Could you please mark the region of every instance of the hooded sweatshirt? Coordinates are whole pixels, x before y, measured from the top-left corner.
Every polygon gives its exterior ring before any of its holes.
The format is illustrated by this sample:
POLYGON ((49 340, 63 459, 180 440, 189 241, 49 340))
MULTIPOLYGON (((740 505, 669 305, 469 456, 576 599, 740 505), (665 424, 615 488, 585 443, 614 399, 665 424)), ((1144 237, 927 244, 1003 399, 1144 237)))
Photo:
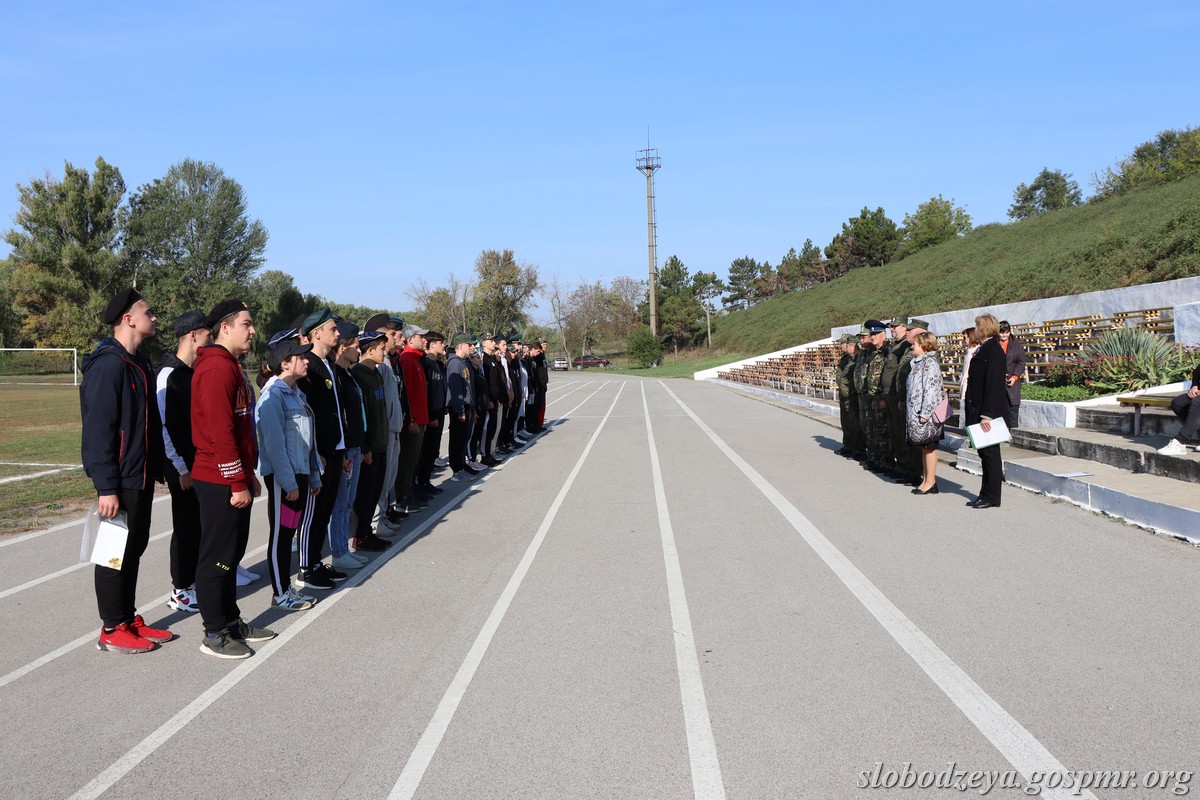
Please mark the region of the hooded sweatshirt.
POLYGON ((192 441, 190 408, 191 404, 191 385, 193 369, 177 357, 176 353, 166 353, 160 361, 156 381, 157 390, 156 394, 159 413, 162 420, 162 433, 165 450, 165 467, 167 474, 182 475, 190 472, 195 455, 195 448, 192 441))
POLYGON ((249 385, 237 359, 221 345, 210 345, 199 349, 194 367, 191 414, 192 434, 196 452, 192 473, 194 479, 210 483, 228 485, 233 492, 245 491, 258 457, 258 451, 253 421, 254 401, 249 385))
POLYGON ((152 369, 149 360, 140 353, 130 354, 115 338, 105 337, 83 361, 80 400, 82 427, 81 457, 84 468, 99 495, 113 495, 124 489, 144 490, 162 477, 163 454, 160 419, 156 402, 152 369))

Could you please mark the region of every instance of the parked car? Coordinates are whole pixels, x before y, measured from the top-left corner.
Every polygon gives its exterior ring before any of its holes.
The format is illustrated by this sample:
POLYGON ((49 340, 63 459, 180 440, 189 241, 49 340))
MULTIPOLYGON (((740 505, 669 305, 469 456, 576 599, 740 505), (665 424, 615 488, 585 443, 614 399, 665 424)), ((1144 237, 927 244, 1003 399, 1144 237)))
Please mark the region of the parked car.
POLYGON ((552 370, 559 371, 565 371, 569 369, 569 364, 568 359, 564 356, 554 357, 551 367, 552 370))
POLYGON ((591 355, 582 355, 577 357, 572 361, 573 366, 577 369, 592 367, 605 367, 609 365, 609 360, 591 355))

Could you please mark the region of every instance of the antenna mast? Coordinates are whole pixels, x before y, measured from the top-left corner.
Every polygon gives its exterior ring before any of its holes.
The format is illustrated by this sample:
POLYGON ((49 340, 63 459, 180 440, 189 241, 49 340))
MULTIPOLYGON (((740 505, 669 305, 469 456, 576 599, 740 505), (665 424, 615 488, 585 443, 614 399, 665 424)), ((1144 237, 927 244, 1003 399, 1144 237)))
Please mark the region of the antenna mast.
POLYGON ((655 203, 654 199, 653 174, 662 166, 657 148, 649 148, 636 152, 636 169, 646 176, 647 185, 648 248, 649 270, 649 308, 650 328, 653 335, 658 336, 658 323, 656 299, 657 278, 655 203))

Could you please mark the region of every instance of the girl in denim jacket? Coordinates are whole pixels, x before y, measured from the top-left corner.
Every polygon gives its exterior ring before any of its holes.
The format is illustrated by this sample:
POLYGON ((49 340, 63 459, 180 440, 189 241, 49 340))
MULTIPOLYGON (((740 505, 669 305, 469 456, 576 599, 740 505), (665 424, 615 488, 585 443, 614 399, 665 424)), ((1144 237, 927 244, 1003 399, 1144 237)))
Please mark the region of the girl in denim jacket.
POLYGON ((274 592, 273 605, 284 610, 303 610, 313 606, 313 598, 302 595, 291 584, 291 544, 296 531, 312 513, 314 497, 321 491, 321 465, 316 449, 313 413, 301 391, 296 388, 296 380, 307 375, 308 363, 304 356, 312 345, 301 345, 291 338, 279 343, 272 350, 267 362, 274 376, 265 383, 255 412, 259 442, 259 472, 263 477, 269 494, 268 511, 270 533, 268 564, 274 592))

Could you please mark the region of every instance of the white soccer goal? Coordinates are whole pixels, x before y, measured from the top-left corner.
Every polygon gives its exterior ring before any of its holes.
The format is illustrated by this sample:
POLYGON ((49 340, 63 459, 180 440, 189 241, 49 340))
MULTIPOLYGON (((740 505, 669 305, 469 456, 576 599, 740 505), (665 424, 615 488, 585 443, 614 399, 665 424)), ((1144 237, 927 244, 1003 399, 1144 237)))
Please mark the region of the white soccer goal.
POLYGON ((76 348, 0 348, 0 384, 45 385, 79 385, 78 353, 76 348))

